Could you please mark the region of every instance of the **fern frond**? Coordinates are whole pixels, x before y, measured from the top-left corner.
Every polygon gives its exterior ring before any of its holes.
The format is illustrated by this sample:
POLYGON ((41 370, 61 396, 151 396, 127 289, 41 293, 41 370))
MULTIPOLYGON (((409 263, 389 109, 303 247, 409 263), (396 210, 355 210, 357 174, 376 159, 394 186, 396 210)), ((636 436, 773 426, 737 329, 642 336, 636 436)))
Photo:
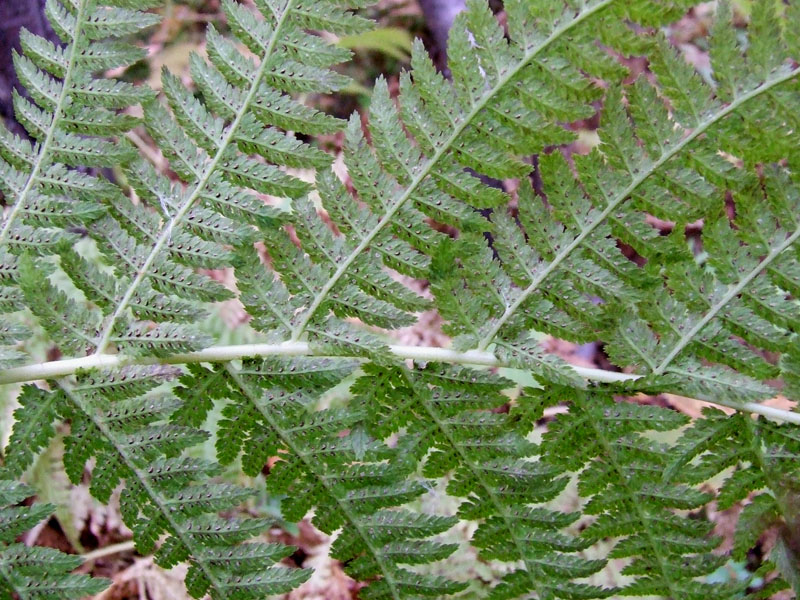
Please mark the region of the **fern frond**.
MULTIPOLYGON (((350 55, 311 30, 345 35, 365 30, 370 23, 354 13, 369 0, 256 0, 253 5, 223 0, 230 38, 209 27, 206 56, 189 58, 190 87, 175 74, 162 72, 163 102, 121 81, 88 78, 90 72, 135 60, 138 52, 108 37, 137 31, 146 21, 132 0, 105 6, 49 2, 49 17, 68 43, 63 49, 26 34, 16 68, 31 97, 16 99, 17 115, 36 143, 0 133, 0 179, 11 204, 0 237, 0 305, 7 314, 27 307, 46 340, 68 358, 2 370, 0 384, 47 379, 47 386, 23 386, 2 476, 21 478, 64 421, 64 471, 76 483, 91 465, 91 494, 105 502, 120 485, 123 518, 133 531, 137 548, 166 568, 187 561, 190 594, 236 600, 289 592, 310 573, 275 565, 292 551, 278 544, 240 543, 264 531, 268 519, 232 517, 252 492, 220 481, 220 464, 190 457, 214 423, 218 463, 238 466, 281 500, 281 517, 296 522, 310 514, 312 523, 334 539, 331 552, 368 598, 448 597, 464 591, 467 583, 435 574, 458 547, 442 540, 459 520, 477 523, 470 543, 479 557, 503 571, 482 593, 492 599, 658 596, 676 599, 762 597, 796 582, 798 413, 758 403, 780 391, 794 401, 800 396, 800 245, 797 131, 800 107, 796 3, 755 2, 747 33, 733 30, 730 6, 720 1, 710 37, 711 73, 701 78, 672 47, 661 29, 684 13, 686 2, 506 0, 504 27, 482 0, 471 0, 452 28, 448 50, 451 80, 439 73, 418 42, 395 101, 382 77, 376 83, 366 130, 358 114, 345 123, 296 100, 294 94, 331 94, 348 81, 331 67, 350 55), (110 140, 137 122, 117 111, 142 100, 148 134, 169 162, 169 176, 110 140), (235 298, 246 309, 248 343, 215 347, 204 323, 212 303, 235 298), (577 343, 601 341, 616 372, 574 367, 539 347, 542 333, 577 343), (436 309, 453 348, 390 346, 385 332, 411 325, 428 309, 436 309), (638 392, 680 394, 738 409, 735 417, 709 411, 692 423, 676 411, 620 399, 638 392), (741 560, 769 528, 779 533, 767 559, 743 582, 713 583, 712 574, 730 559, 741 560), (716 500, 722 508, 745 503, 731 556, 721 553, 703 509, 716 500), (570 122, 591 118, 601 106, 599 143, 585 155, 562 147, 576 138, 570 122), (343 130, 345 182, 329 168, 333 158, 301 137, 343 130), (460 504, 454 517, 414 509, 439 484, 460 504), (73 167, 123 163, 129 198, 115 185, 73 167), (648 71, 631 81, 618 55, 646 58, 648 71), (623 578, 607 588, 596 584, 609 561, 621 561, 623 578), (432 301, 403 284, 403 277, 429 280, 432 301), (224 285, 204 271, 231 269, 236 282, 224 285), (685 237, 691 223, 703 224, 690 249, 685 237), (574 488, 575 512, 557 509, 574 488), (313 186, 294 169, 319 169, 313 186), (491 369, 510 366, 514 382, 491 369), (519 377, 542 389, 516 389, 519 377)), ((0 324, 1 366, 24 357, 13 344, 30 334, 15 315, 0 324)))
MULTIPOLYGON (((25 30, 19 35, 24 54, 14 56, 16 71, 32 100, 14 92, 15 115, 34 141, 26 139, 0 127, 0 189, 9 207, 0 225, 0 251, 5 268, 5 286, 18 284, 19 255, 26 253, 37 255, 55 254, 57 246, 74 240, 74 228, 85 227, 104 213, 107 199, 121 196, 119 189, 104 179, 73 169, 107 167, 130 162, 136 154, 129 144, 109 141, 106 136, 121 135, 137 124, 138 120, 117 111, 152 97, 152 91, 123 82, 94 78, 97 70, 130 65, 145 56, 143 50, 116 39, 151 26, 158 21, 158 16, 137 10, 117 8, 90 0, 48 3, 47 13, 64 45, 60 46, 25 30)), ((15 295, 2 312, 19 311, 25 303, 15 295)))
POLYGON ((217 513, 240 505, 253 492, 236 486, 208 482, 209 478, 219 473, 219 464, 182 456, 182 451, 204 440, 208 434, 197 429, 163 423, 181 405, 177 399, 156 389, 175 375, 174 369, 157 366, 130 368, 78 376, 74 382, 60 380, 56 391, 50 392, 28 387, 15 417, 14 442, 34 428, 39 428, 31 437, 34 445, 14 444, 8 448, 5 468, 11 476, 20 476, 32 462, 36 451, 47 445, 54 434, 52 423, 57 418, 69 420, 71 432, 65 439, 64 461, 65 471, 74 484, 81 481, 87 460, 94 459, 90 490, 99 501, 105 502, 122 481, 125 485, 120 502, 124 521, 133 530, 137 550, 144 555, 154 552, 157 563, 167 568, 186 560, 190 565, 186 586, 192 595, 199 598, 208 593, 214 598, 236 600, 286 592, 296 587, 308 577, 308 571, 272 567, 274 563, 292 553, 292 548, 254 542, 241 549, 236 544, 257 534, 271 524, 265 519, 222 519, 217 513), (168 537, 159 544, 162 534, 168 537))
POLYGON ((284 517, 297 521, 314 508, 313 524, 330 535, 340 529, 331 555, 345 564, 348 573, 361 580, 377 579, 359 593, 366 598, 444 597, 463 589, 463 585, 444 578, 411 571, 398 565, 427 563, 444 558, 455 550, 455 546, 438 544, 424 539, 449 529, 456 519, 391 509, 412 501, 426 490, 420 482, 405 479, 409 473, 404 460, 382 443, 366 441, 353 432, 361 418, 360 411, 331 409, 314 411, 314 396, 337 383, 355 367, 353 361, 325 360, 290 361, 274 359, 266 361, 247 361, 238 370, 229 365, 222 372, 195 370, 195 377, 184 382, 187 388, 210 385, 219 389, 213 394, 229 397, 230 402, 224 409, 217 446, 220 461, 230 463, 243 451, 242 466, 245 473, 258 474, 272 455, 281 458, 267 476, 267 488, 273 493, 289 496, 283 504, 284 517))
MULTIPOLYGON (((150 344, 135 321, 145 316, 167 326, 176 319, 145 292, 149 284, 181 299, 214 301, 229 296, 222 288, 210 296, 205 290, 215 284, 206 277, 185 271, 186 267, 220 268, 231 265, 234 257, 223 244, 244 244, 253 238, 252 225, 269 230, 284 217, 279 209, 266 205, 257 193, 295 200, 310 191, 310 185, 283 170, 287 167, 329 166, 330 156, 298 140, 293 133, 330 132, 340 128, 337 120, 294 101, 289 93, 327 93, 341 88, 349 80, 328 68, 350 54, 333 48, 318 37, 305 32, 305 27, 330 27, 331 34, 363 30, 369 22, 347 11, 347 3, 319 2, 312 5, 294 0, 266 0, 257 4, 257 12, 230 0, 222 4, 233 33, 257 59, 257 63, 242 54, 236 46, 209 26, 208 39, 209 63, 193 54, 190 63, 192 77, 205 102, 199 100, 168 70, 162 74, 163 88, 171 113, 156 101, 145 106, 145 126, 185 185, 174 185, 144 162, 134 165, 129 173, 137 194, 164 214, 122 201, 114 204, 112 214, 93 229, 99 235, 111 229, 116 233, 103 250, 110 264, 130 263, 119 275, 121 280, 111 313, 106 315, 97 337, 95 351, 102 354, 112 344, 121 350, 135 339, 146 346, 150 344), (163 284, 164 279, 184 285, 163 284)), ((171 344, 170 353, 200 348, 204 341, 184 339, 180 344, 171 344)))
POLYGON ((133 530, 138 552, 145 554, 155 551, 156 562, 168 568, 186 560, 191 565, 186 582, 188 591, 197 599, 209 592, 212 598, 241 599, 288 592, 308 578, 308 572, 270 566, 293 550, 260 544, 249 545, 245 551, 232 546, 266 528, 270 522, 258 519, 221 519, 216 513, 237 506, 252 492, 226 484, 193 483, 199 478, 206 478, 218 472, 218 466, 207 461, 179 457, 181 451, 204 438, 203 432, 174 425, 158 425, 172 406, 148 395, 141 395, 143 385, 149 388, 161 382, 153 371, 134 371, 79 378, 75 385, 60 383, 64 415, 72 422, 72 434, 66 439, 65 460, 66 471, 74 481, 82 476, 85 461, 92 456, 96 459, 91 485, 94 496, 104 502, 122 479, 126 483, 120 500, 123 517, 133 530), (106 393, 123 388, 134 398, 108 405, 106 393), (155 550, 162 533, 170 536, 155 550))
MULTIPOLYGON (((465 166, 496 177, 524 176, 531 168, 513 157, 565 139, 564 130, 553 126, 549 139, 540 129, 533 140, 529 130, 515 127, 524 115, 518 114, 517 91, 539 74, 538 62, 569 36, 572 43, 590 43, 587 22, 598 15, 608 14, 611 1, 601 0, 572 8, 553 3, 553 10, 561 15, 560 21, 539 22, 535 34, 529 31, 508 43, 485 4, 476 2, 460 17, 451 35, 451 68, 454 78, 453 85, 436 73, 420 44, 415 46, 412 58, 413 76, 405 75, 401 82, 400 111, 390 101, 386 82, 378 80, 371 108, 370 133, 375 144, 375 154, 367 146, 358 119, 352 118, 346 134, 345 162, 355 191, 368 210, 348 206, 342 187, 330 174, 318 178, 322 203, 345 236, 333 242, 304 210, 294 222, 306 253, 322 273, 319 282, 313 282, 302 291, 287 290, 295 301, 290 336, 296 342, 308 331, 313 339, 318 329, 324 329, 331 312, 338 317, 356 317, 369 324, 392 328, 404 325, 409 316, 402 313, 417 310, 420 303, 407 293, 398 293, 381 268, 385 266, 407 275, 420 277, 443 237, 424 224, 426 216, 466 229, 485 228, 471 207, 500 206, 509 198, 464 171, 465 166), (469 64, 470 36, 487 43, 474 46, 480 64, 469 64), (320 253, 321 246, 337 250, 320 253), (416 145, 403 133, 406 128, 416 145)), ((525 109, 532 126, 549 124, 548 117, 525 109)), ((597 93, 586 85, 579 99, 588 99, 597 93)), ((509 10, 526 11, 522 3, 510 3, 509 10)), ((271 243, 270 252, 287 244, 271 243)), ((562 99, 569 106, 578 105, 576 100, 562 99)), ((294 274, 285 273, 284 284, 294 274)))
POLYGON ((766 419, 753 420, 747 415, 726 415, 718 410, 709 408, 679 439, 669 465, 663 474, 663 479, 693 483, 726 473, 727 477, 721 487, 717 499, 720 509, 726 509, 739 502, 748 500, 737 525, 733 556, 741 561, 767 530, 777 530, 779 539, 769 550, 764 562, 765 570, 778 570, 783 576, 780 585, 774 583, 775 588, 794 586, 797 579, 797 564, 791 549, 796 535, 798 481, 797 457, 800 445, 795 428, 782 426, 766 419))
MULTIPOLYGON (((601 146, 587 156, 573 157, 578 179, 571 183, 570 169, 558 152, 540 158, 540 170, 549 211, 523 182, 518 216, 526 234, 506 215, 496 215, 496 244, 505 271, 518 288, 498 292, 476 335, 479 350, 529 327, 578 341, 588 338, 581 331, 596 333, 605 329, 606 315, 615 311, 614 305, 632 302, 654 282, 646 270, 636 268, 617 250, 615 237, 634 247, 643 257, 655 259, 670 255, 670 248, 661 243, 638 211, 686 224, 710 212, 712 202, 728 186, 742 187, 742 171, 734 169, 718 154, 723 151, 744 159, 746 163, 791 156, 793 151, 784 146, 767 148, 752 136, 737 144, 737 133, 730 134, 734 123, 774 128, 778 136, 787 136, 795 106, 798 69, 787 62, 787 45, 780 36, 771 41, 770 68, 737 73, 733 96, 718 95, 686 66, 664 42, 654 41, 651 59, 656 77, 656 88, 640 79, 623 93, 629 108, 625 110, 621 88, 612 87, 606 98, 600 132, 601 146), (577 319, 586 326, 569 334, 561 324, 577 319), (602 309, 587 299, 587 295, 603 299, 602 309), (738 151, 747 144, 749 154, 738 151)), ((794 243, 793 228, 783 248, 774 248, 778 254, 794 243)), ((759 5, 759 10, 772 11, 767 5, 759 5)))
POLYGON ((110 580, 68 573, 83 564, 80 556, 68 555, 54 549, 14 543, 15 538, 43 519, 49 518, 55 508, 51 505, 39 503, 28 506, 18 506, 22 501, 34 494, 32 489, 15 481, 3 479, 0 483, 0 597, 9 599, 13 597, 25 600, 53 598, 68 599, 78 599, 99 593, 110 584, 110 580))
POLYGON ((559 532, 576 521, 579 515, 531 507, 532 504, 545 503, 557 497, 568 481, 561 470, 530 460, 535 449, 524 437, 532 423, 517 428, 509 415, 497 410, 510 400, 501 391, 512 386, 510 381, 485 372, 431 363, 424 369, 412 372, 402 368, 365 367, 366 374, 353 385, 353 394, 366 407, 369 432, 379 439, 407 430, 404 440, 417 460, 424 459, 423 474, 434 479, 449 475, 448 494, 463 499, 458 515, 462 520, 482 520, 472 540, 483 559, 522 564, 523 568, 512 570, 490 594, 490 598, 518 598, 534 592, 538 598, 605 597, 611 592, 593 586, 571 582, 572 578, 586 577, 603 568, 605 561, 585 559, 575 554, 592 544, 559 532))
MULTIPOLYGON (((658 407, 615 402, 606 394, 589 392, 580 394, 555 388, 544 392, 537 402, 546 405, 565 397, 572 398, 569 414, 560 416, 544 436, 544 462, 571 472, 579 472, 578 492, 587 501, 583 513, 597 517, 581 534, 581 538, 591 542, 607 538, 617 539, 608 558, 630 559, 621 573, 634 579, 618 592, 627 596, 660 596, 674 598, 739 597, 742 588, 704 582, 700 578, 713 572, 727 561, 725 557, 711 554, 720 540, 710 536, 712 525, 703 519, 687 519, 679 512, 696 509, 710 501, 709 496, 688 486, 662 477, 669 455, 667 446, 652 439, 652 432, 672 431, 685 424, 688 419, 679 413, 658 407)), ((686 469, 687 476, 691 479, 692 470, 686 469)))
POLYGON ((722 397, 737 401, 757 401, 773 396, 775 391, 759 382, 778 375, 781 369, 763 358, 758 351, 783 352, 790 356, 800 330, 800 305, 790 289, 786 289, 784 271, 791 271, 800 233, 796 216, 800 202, 787 171, 772 166, 765 170, 762 181, 755 181, 734 195, 739 211, 732 225, 724 214, 705 225, 703 239, 707 260, 701 265, 690 255, 665 268, 669 293, 659 294, 641 305, 638 317, 632 315, 623 322, 610 348, 611 354, 619 364, 641 365, 652 375, 640 381, 643 389, 656 380, 689 396, 713 400, 722 397), (698 356, 731 369, 702 367, 697 363, 698 356))

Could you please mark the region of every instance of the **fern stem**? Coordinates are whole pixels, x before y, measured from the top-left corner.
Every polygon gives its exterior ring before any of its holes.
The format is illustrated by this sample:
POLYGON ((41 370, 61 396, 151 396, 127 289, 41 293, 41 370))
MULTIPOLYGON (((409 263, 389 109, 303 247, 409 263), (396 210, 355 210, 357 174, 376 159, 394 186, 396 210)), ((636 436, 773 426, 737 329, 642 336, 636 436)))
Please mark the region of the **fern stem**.
POLYGON ((271 35, 268 46, 254 75, 252 84, 245 97, 241 108, 229 127, 216 153, 190 195, 163 229, 144 262, 122 298, 115 311, 106 324, 95 351, 97 355, 105 352, 112 336, 114 325, 127 308, 137 289, 147 276, 150 268, 163 248, 170 240, 174 229, 194 205, 220 163, 226 155, 230 144, 234 141, 241 123, 258 93, 259 87, 273 51, 281 36, 281 32, 295 0, 287 0, 286 7, 278 19, 271 35))
POLYGON ((402 598, 390 570, 384 566, 381 553, 373 544, 369 534, 359 522, 347 502, 338 497, 328 479, 323 476, 318 472, 316 463, 308 458, 302 447, 298 447, 287 432, 281 428, 270 412, 264 409, 259 403, 256 397, 237 371, 228 363, 225 368, 242 392, 259 412, 295 456, 302 460, 308 470, 316 476, 331 498, 335 501, 342 513, 359 534, 368 550, 374 557, 389 588, 392 598, 396 600, 401 600, 402 598))
POLYGON ((56 106, 53 113, 53 117, 41 144, 30 174, 24 187, 10 210, 0 233, 0 246, 5 242, 14 220, 23 206, 28 195, 32 190, 42 169, 48 163, 47 159, 54 136, 59 124, 63 106, 70 94, 72 77, 79 54, 79 40, 84 19, 87 0, 79 0, 78 7, 75 17, 75 26, 70 49, 67 66, 62 81, 62 86, 56 106))
MULTIPOLYGON (((257 357, 325 356, 317 352, 306 342, 285 342, 281 344, 247 344, 211 347, 197 352, 171 355, 163 358, 148 356, 135 357, 122 355, 96 354, 84 357, 52 361, 0 370, 0 385, 36 381, 68 376, 84 370, 118 368, 128 365, 214 363, 257 357)), ((388 348, 398 359, 449 363, 493 367, 503 367, 508 366, 491 353, 473 350, 461 352, 443 348, 394 345, 388 348)), ((752 402, 734 402, 720 399, 708 402, 739 411, 757 414, 780 421, 800 424, 800 413, 776 408, 752 402)), ((569 365, 578 375, 589 380, 605 383, 616 383, 640 379, 639 375, 569 365)))
MULTIPOLYGON (((128 365, 209 363, 224 362, 251 357, 281 356, 285 357, 318 355, 307 342, 286 342, 279 344, 246 344, 210 347, 196 352, 172 355, 161 358, 149 356, 132 356, 105 354, 95 354, 84 357, 52 361, 0 370, 0 385, 40 380, 72 375, 79 371, 101 368, 112 369, 128 365)), ((491 353, 474 351, 460 352, 444 348, 394 345, 388 348, 399 359, 495 367, 504 367, 504 363, 491 353)), ((635 375, 582 367, 572 366, 576 373, 591 380, 610 383, 639 379, 635 375)))
POLYGON ((560 39, 563 34, 614 2, 614 0, 602 0, 553 30, 551 34, 527 52, 517 65, 502 76, 495 85, 456 125, 448 139, 439 144, 436 151, 410 183, 402 195, 381 218, 378 223, 361 241, 340 265, 315 297, 302 319, 292 331, 291 341, 299 340, 305 329, 337 282, 342 278, 356 259, 372 242, 379 233, 386 227, 401 208, 406 204, 433 169, 457 141, 462 133, 499 92, 517 76, 537 55, 551 44, 560 39))
POLYGON ((130 458, 123 447, 116 443, 112 432, 105 423, 98 419, 94 411, 86 409, 83 403, 70 387, 62 381, 58 381, 58 385, 74 405, 86 416, 113 447, 116 451, 121 461, 134 476, 139 484, 158 510, 160 511, 169 527, 171 532, 189 552, 191 557, 208 580, 210 584, 218 593, 220 598, 224 600, 229 597, 225 587, 218 579, 211 568, 202 559, 202 549, 197 546, 180 526, 158 492, 152 485, 147 475, 130 458))
POLYGON ((652 372, 656 375, 661 375, 671 363, 692 340, 726 305, 743 291, 752 281, 756 277, 780 255, 800 238, 800 227, 794 233, 789 236, 779 245, 775 248, 752 270, 734 286, 689 330, 682 336, 662 361, 652 372))
POLYGON ((505 324, 534 291, 538 289, 542 282, 558 268, 586 238, 600 226, 612 212, 652 175, 712 126, 752 99, 780 84, 792 79, 800 73, 800 67, 788 70, 772 79, 768 79, 759 86, 741 95, 707 119, 699 123, 690 133, 674 146, 666 151, 642 173, 633 178, 630 184, 613 198, 595 220, 587 226, 562 250, 555 257, 504 312, 477 346, 478 350, 485 350, 505 324))

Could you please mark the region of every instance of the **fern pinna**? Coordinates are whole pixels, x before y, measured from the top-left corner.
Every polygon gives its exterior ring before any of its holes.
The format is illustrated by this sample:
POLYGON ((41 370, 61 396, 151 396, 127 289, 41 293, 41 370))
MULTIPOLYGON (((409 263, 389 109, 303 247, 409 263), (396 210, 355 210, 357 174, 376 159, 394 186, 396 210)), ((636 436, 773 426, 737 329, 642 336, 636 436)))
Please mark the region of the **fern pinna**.
MULTIPOLYGON (((281 501, 281 514, 289 522, 305 518, 335 538, 330 551, 368 598, 462 597, 564 599, 636 596, 679 598, 766 598, 798 583, 798 413, 761 403, 779 394, 800 400, 800 219, 796 133, 800 124, 800 3, 752 2, 747 30, 736 28, 732 6, 718 2, 708 40, 710 70, 699 75, 663 34, 693 3, 607 0, 505 0, 503 25, 483 0, 470 0, 449 34, 449 79, 438 72, 418 42, 395 99, 385 78, 376 80, 365 130, 360 114, 343 123, 291 96, 334 93, 349 81, 330 67, 350 57, 328 38, 368 30, 367 0, 222 2, 228 28, 209 26, 205 54, 190 57, 191 88, 164 70, 161 99, 144 88, 93 74, 137 60, 142 52, 117 39, 156 22, 146 1, 48 3, 48 15, 65 44, 60 48, 25 33, 17 68, 31 98, 16 98, 17 116, 34 141, 1 134, 0 185, 8 206, 2 228, 5 383, 23 382, 1 473, 12 487, 66 422, 64 469, 76 483, 91 464, 91 492, 104 502, 123 484, 119 504, 139 550, 165 567, 188 562, 187 589, 196 598, 261 598, 290 591, 311 575, 279 564, 293 549, 263 540, 239 544, 264 532, 272 520, 241 514, 254 490, 224 481, 222 466, 232 465, 281 501), (628 372, 574 368, 539 345, 543 334, 577 343, 601 340, 610 363, 628 372), (218 302, 234 298, 248 311, 247 343, 219 346, 203 322, 218 302), (437 310, 452 348, 390 346, 392 331, 414 324, 427 309, 437 310), (142 103, 144 128, 169 162, 170 175, 138 156, 122 138, 139 121, 120 109, 142 103), (694 421, 677 411, 631 399, 641 393, 683 395, 735 410, 733 415, 709 408, 694 421), (713 503, 723 509, 744 503, 731 552, 724 551, 707 516, 713 503), (334 160, 307 138, 343 129, 345 181, 329 167, 334 160), (494 580, 483 585, 447 568, 466 550, 490 566, 494 580), (718 583, 720 568, 744 558, 760 541, 768 554, 741 579, 718 583), (592 117, 599 109, 598 141, 588 153, 573 152, 574 122, 592 117), (24 340, 31 326, 64 357, 44 363, 24 340), (80 169, 121 164, 122 187, 80 169), (219 463, 196 457, 208 423, 219 463), (457 510, 420 510, 441 493, 455 499, 457 510), (452 544, 455 523, 475 525, 468 544, 452 544), (208 272, 231 270, 236 284, 223 285, 208 272), (632 74, 625 57, 643 57, 646 71, 632 74), (402 282, 427 279, 430 294, 422 295, 402 282), (620 571, 612 586, 603 574, 611 563, 620 571), (298 169, 317 169, 313 185, 299 176, 298 169), (702 233, 687 243, 688 226, 702 233)), ((47 572, 53 583, 91 593, 105 584, 63 574, 77 562, 11 545, 0 566, 3 584, 20 597, 48 597, 25 584, 27 573, 47 572)))
POLYGON ((68 573, 82 564, 81 557, 68 555, 50 548, 28 546, 22 543, 15 543, 15 538, 35 525, 44 518, 48 518, 55 508, 51 505, 38 503, 30 506, 18 506, 23 501, 34 493, 33 489, 16 481, 0 480, 0 553, 0 598, 9 599, 16 597, 24 600, 46 598, 78 599, 101 592, 110 582, 101 578, 92 578, 86 575, 76 575, 68 573))

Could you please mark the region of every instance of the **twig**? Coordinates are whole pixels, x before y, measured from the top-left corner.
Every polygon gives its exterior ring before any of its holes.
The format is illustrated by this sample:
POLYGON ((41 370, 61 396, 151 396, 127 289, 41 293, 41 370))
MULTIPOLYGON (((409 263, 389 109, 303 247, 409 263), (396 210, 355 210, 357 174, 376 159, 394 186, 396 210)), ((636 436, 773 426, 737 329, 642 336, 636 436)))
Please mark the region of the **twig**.
POLYGON ((103 547, 81 555, 82 560, 85 563, 116 554, 124 553, 135 549, 135 544, 132 540, 103 547))

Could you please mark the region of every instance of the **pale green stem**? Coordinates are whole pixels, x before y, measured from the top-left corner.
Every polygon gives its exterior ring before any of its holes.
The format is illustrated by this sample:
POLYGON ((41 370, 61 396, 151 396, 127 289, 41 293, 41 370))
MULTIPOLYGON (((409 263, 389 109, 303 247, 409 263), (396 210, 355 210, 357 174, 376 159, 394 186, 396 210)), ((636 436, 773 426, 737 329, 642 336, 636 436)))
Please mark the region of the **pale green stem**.
MULTIPOLYGON (((39 363, 0 371, 0 385, 50 379, 72 375, 79 371, 95 369, 111 369, 129 365, 215 363, 249 358, 266 357, 326 356, 305 342, 285 342, 280 344, 247 344, 211 347, 194 353, 177 354, 162 358, 103 354, 96 354, 84 357, 39 363)), ((426 362, 439 362, 491 367, 503 367, 508 365, 489 352, 473 350, 462 352, 444 348, 393 345, 388 348, 399 359, 426 362)), ((758 414, 781 421, 800 424, 800 414, 751 402, 734 402, 718 399, 711 403, 745 412, 758 414)), ((593 381, 611 383, 636 380, 641 377, 637 375, 569 365, 580 376, 593 381)))

